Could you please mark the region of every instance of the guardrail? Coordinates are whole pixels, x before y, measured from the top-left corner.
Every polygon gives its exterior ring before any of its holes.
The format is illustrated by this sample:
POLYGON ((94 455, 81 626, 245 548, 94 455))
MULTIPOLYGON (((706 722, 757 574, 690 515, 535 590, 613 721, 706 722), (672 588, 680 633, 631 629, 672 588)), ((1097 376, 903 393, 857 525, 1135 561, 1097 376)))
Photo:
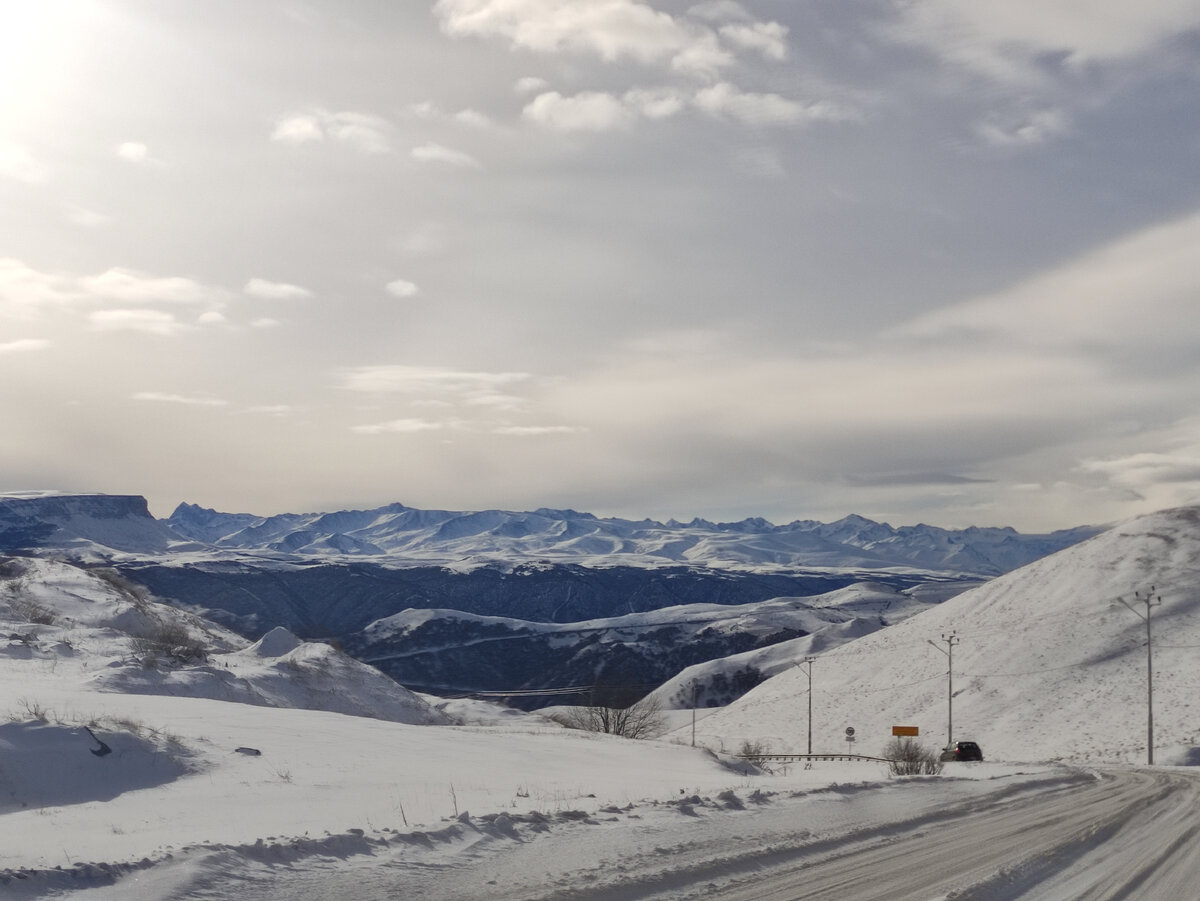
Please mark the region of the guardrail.
POLYGON ((766 761, 789 762, 800 761, 863 761, 893 763, 892 759, 872 756, 848 753, 831 753, 829 754, 750 754, 734 755, 740 758, 751 762, 766 761))

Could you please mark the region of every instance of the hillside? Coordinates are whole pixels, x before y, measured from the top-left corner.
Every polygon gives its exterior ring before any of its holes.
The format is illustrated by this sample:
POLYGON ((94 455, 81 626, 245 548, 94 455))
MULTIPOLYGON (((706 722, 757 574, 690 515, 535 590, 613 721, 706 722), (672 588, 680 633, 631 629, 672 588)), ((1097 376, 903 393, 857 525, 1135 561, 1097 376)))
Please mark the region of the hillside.
MULTIPOLYGON (((1122 597, 1144 613, 1133 595, 1152 591, 1163 603, 1153 608, 1155 737, 1159 760, 1190 760, 1200 739, 1200 669, 1195 665, 1200 629, 1200 507, 1184 507, 1134 519, 1082 543, 961 594, 896 625, 818 656, 813 666, 813 717, 814 751, 846 750, 845 728, 855 727, 857 751, 878 754, 896 724, 917 725, 925 741, 937 746, 946 742, 948 721, 946 636, 953 634, 954 738, 978 740, 989 759, 1146 761, 1146 658, 1144 621, 1116 601, 1122 597)), ((805 750, 807 676, 795 668, 777 676, 701 722, 697 733, 714 747, 736 747, 744 740, 764 741, 777 751, 805 750)))

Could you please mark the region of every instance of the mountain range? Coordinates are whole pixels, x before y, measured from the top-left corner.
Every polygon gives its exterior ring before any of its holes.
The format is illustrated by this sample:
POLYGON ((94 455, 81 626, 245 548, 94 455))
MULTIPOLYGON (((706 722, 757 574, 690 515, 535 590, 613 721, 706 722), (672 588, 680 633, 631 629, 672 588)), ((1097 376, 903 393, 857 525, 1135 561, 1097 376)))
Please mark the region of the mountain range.
POLYGON ((389 566, 441 565, 459 568, 507 562, 577 563, 587 566, 623 564, 648 566, 679 565, 735 570, 804 569, 846 570, 903 569, 986 578, 1001 574, 1096 534, 1102 528, 1085 526, 1043 534, 1024 535, 1008 527, 949 530, 922 524, 897 528, 853 514, 830 524, 805 519, 778 526, 757 517, 729 523, 694 519, 688 522, 603 518, 570 510, 540 509, 528 512, 490 510, 469 512, 415 509, 398 503, 372 509, 266 516, 220 512, 184 502, 166 519, 154 520, 142 497, 30 492, 0 495, 0 550, 55 548, 83 557, 190 555, 227 558, 250 555, 260 560, 373 560, 389 566))

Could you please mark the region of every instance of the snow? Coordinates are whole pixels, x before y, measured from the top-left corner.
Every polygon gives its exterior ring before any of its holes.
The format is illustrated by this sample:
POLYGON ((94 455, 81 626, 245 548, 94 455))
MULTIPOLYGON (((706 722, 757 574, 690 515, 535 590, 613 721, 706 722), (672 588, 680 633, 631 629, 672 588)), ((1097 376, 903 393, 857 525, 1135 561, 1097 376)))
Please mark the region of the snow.
MULTIPOLYGON (((942 636, 954 633, 955 737, 979 740, 988 760, 979 765, 950 765, 941 777, 894 778, 880 762, 832 760, 754 770, 732 756, 745 741, 765 742, 775 751, 802 750, 807 734, 807 679, 801 670, 787 668, 725 709, 699 711, 693 748, 689 713, 664 740, 636 741, 566 730, 538 717, 468 701, 429 703, 331 649, 275 629, 253 646, 198 618, 159 606, 92 572, 43 559, 4 564, 0 574, 0 734, 0 896, 102 899, 376 897, 517 899, 587 890, 591 899, 694 897, 713 887, 733 891, 761 867, 820 849, 852 848, 864 836, 899 837, 930 829, 949 816, 1032 804, 1041 797, 1070 796, 1145 759, 1145 624, 1114 599, 1154 588, 1156 741, 1160 764, 1194 764, 1200 673, 1191 660, 1200 641, 1200 509, 1186 507, 1125 523, 1086 542, 817 655, 812 667, 814 750, 845 752, 844 728, 856 726, 856 751, 878 755, 896 723, 918 725, 926 742, 945 739, 947 674, 942 636), (183 661, 138 649, 138 630, 171 623, 210 649, 206 660, 183 661)), ((1102 851, 1109 830, 1077 837, 1074 861, 1102 851)), ((1081 897, 1079 868, 1064 875, 1048 898, 1081 897)), ((984 873, 991 886, 1029 874, 994 867, 984 873)), ((1025 897, 993 888, 978 898, 1025 897)))

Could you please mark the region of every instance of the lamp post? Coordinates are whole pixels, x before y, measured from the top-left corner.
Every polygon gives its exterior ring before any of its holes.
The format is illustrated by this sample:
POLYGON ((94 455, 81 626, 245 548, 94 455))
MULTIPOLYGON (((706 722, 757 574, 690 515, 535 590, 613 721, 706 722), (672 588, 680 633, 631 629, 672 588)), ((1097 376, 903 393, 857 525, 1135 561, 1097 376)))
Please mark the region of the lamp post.
POLYGON ((948 730, 947 747, 953 746, 953 718, 952 713, 953 691, 953 649, 960 641, 954 631, 948 634, 943 634, 941 639, 948 646, 944 649, 940 647, 932 640, 927 640, 931 645, 948 657, 948 730))

